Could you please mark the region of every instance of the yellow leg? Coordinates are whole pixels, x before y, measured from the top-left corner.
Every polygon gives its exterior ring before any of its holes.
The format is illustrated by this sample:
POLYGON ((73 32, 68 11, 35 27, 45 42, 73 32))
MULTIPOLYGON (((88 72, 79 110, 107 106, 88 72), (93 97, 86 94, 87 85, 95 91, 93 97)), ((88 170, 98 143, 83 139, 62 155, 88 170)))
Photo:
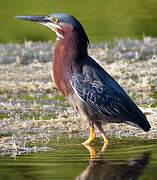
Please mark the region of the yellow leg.
POLYGON ((98 131, 106 144, 109 144, 109 141, 103 130, 102 125, 103 124, 99 121, 96 121, 95 124, 95 126, 98 131))
POLYGON ((101 135, 106 145, 107 144, 108 145, 109 144, 109 140, 107 136, 106 137, 105 133, 101 133, 101 135))
POLYGON ((81 144, 86 145, 90 145, 93 141, 95 138, 95 132, 94 127, 90 127, 90 135, 88 139, 84 142, 81 144))
POLYGON ((104 144, 101 150, 103 152, 105 152, 106 148, 109 143, 109 140, 105 134, 106 133, 101 133, 101 135, 104 141, 104 144))

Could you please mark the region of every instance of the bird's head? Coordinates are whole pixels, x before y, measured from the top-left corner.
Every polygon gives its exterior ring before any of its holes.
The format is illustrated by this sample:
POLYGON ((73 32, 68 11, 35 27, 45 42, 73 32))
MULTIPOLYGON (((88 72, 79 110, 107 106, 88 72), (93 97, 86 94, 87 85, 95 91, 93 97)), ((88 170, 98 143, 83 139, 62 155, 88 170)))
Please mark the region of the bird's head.
POLYGON ((87 38, 87 42, 89 42, 88 38, 82 26, 78 20, 72 16, 68 14, 62 13, 55 13, 50 15, 44 16, 17 16, 14 18, 20 19, 32 21, 39 22, 39 23, 48 27, 52 30, 56 32, 57 36, 60 38, 64 38, 65 35, 73 31, 73 30, 77 30, 80 34, 87 38))

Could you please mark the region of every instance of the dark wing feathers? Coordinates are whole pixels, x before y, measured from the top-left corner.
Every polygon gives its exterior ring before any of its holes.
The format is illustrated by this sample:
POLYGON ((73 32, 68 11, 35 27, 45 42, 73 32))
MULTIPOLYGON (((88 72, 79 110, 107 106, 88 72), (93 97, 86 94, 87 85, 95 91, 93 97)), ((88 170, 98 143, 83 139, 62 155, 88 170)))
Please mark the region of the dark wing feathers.
POLYGON ((72 84, 73 88, 78 95, 82 100, 84 102, 88 104, 94 112, 95 111, 101 113, 109 118, 117 120, 128 121, 129 121, 138 125, 144 130, 147 131, 151 128, 145 116, 142 112, 133 102, 119 85, 96 61, 89 57, 86 60, 82 61, 84 63, 80 64, 79 63, 80 68, 80 72, 73 74, 72 79, 72 84))
POLYGON ((73 87, 77 92, 77 93, 83 101, 90 105, 90 107, 94 110, 98 111, 103 114, 106 115, 111 118, 117 118, 123 115, 124 114, 129 114, 129 112, 126 107, 127 107, 127 98, 125 102, 124 100, 125 98, 122 99, 117 93, 111 92, 113 91, 109 89, 99 82, 95 80, 92 83, 91 81, 87 79, 85 75, 79 75, 81 74, 73 76, 72 82, 73 86, 73 87))

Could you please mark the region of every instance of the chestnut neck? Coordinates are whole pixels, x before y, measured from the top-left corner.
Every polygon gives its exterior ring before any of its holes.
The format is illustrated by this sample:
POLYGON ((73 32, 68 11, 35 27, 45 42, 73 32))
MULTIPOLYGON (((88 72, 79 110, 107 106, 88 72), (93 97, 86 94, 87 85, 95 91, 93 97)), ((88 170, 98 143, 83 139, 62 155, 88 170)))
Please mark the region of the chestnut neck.
POLYGON ((65 61, 62 63, 68 63, 68 62, 72 63, 72 61, 80 61, 85 58, 88 54, 87 49, 88 43, 88 39, 85 33, 79 32, 76 30, 74 29, 67 33, 65 33, 63 34, 63 38, 60 38, 57 42, 55 47, 54 58, 59 57, 59 59, 65 61))
POLYGON ((70 83, 73 73, 78 73, 80 66, 78 65, 82 63, 79 63, 79 62, 84 60, 87 55, 88 57, 87 49, 88 43, 88 39, 85 33, 83 34, 75 30, 73 30, 66 34, 64 34, 63 38, 60 38, 56 43, 53 60, 53 75, 55 84, 65 97, 67 97, 70 91, 69 91, 71 87, 70 83))

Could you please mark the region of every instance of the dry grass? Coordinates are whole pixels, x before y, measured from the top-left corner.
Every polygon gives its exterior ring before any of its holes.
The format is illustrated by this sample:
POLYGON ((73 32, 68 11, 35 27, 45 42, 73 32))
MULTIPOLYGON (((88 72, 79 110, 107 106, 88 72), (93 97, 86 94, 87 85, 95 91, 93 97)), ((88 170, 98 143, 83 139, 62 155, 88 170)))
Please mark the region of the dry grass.
MULTIPOLYGON (((62 104, 68 105, 67 103, 60 99, 54 100, 54 98, 58 92, 51 80, 50 73, 50 63, 49 61, 52 57, 51 51, 53 51, 53 48, 50 43, 38 43, 26 42, 22 45, 0 45, 0 63, 0 115, 0 132, 1 136, 0 141, 0 153, 27 151, 34 151, 34 149, 27 148, 26 143, 45 143, 45 144, 51 140, 56 132, 69 134, 76 133, 81 133, 88 132, 88 126, 86 120, 79 115, 76 115, 72 108, 64 107, 62 110, 62 104), (54 113, 55 119, 48 115, 54 113), (46 98, 42 97, 47 94, 46 98)), ((150 132, 146 133, 139 129, 123 124, 119 125, 113 124, 109 124, 105 127, 105 131, 108 135, 125 136, 134 136, 152 138, 157 138, 157 91, 157 39, 146 38, 142 41, 132 40, 118 40, 112 45, 108 43, 94 47, 89 50, 89 54, 99 62, 109 74, 113 76, 117 81, 127 92, 131 97, 139 106, 146 115, 152 127, 150 132)), ((36 150, 44 150, 42 149, 35 149, 36 150)))

